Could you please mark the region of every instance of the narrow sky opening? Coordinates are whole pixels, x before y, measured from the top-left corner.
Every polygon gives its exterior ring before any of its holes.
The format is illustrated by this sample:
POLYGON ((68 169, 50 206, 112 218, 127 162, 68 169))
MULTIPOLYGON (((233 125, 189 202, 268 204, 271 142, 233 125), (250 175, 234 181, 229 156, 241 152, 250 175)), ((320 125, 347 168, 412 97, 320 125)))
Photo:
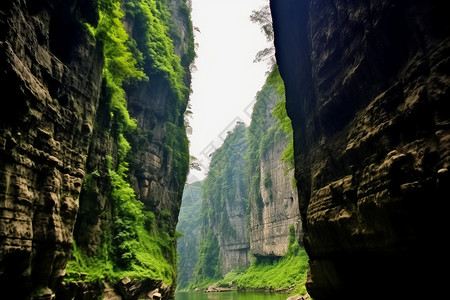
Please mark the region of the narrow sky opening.
POLYGON ((202 167, 202 171, 191 170, 188 180, 189 183, 203 179, 206 175, 211 153, 221 145, 228 131, 233 129, 237 121, 245 122, 249 126, 255 95, 263 86, 268 68, 264 62, 254 63, 255 54, 269 45, 258 24, 250 22, 250 16, 253 10, 258 10, 267 4, 267 0, 192 0, 192 19, 194 27, 198 28, 200 32, 195 32, 195 41, 198 45, 196 50, 197 56, 195 63, 196 68, 192 75, 192 86, 193 92, 190 99, 191 107, 193 114, 189 119, 193 132, 189 137, 191 155, 195 156, 202 167))

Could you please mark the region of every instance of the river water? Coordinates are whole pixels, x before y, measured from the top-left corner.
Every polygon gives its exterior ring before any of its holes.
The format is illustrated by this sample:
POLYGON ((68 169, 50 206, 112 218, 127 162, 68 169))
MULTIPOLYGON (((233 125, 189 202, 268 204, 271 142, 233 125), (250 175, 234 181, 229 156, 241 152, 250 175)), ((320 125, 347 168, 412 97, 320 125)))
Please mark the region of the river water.
POLYGON ((246 292, 241 292, 233 291, 231 292, 216 292, 212 293, 194 292, 177 292, 175 295, 175 300, 285 300, 288 298, 287 294, 268 293, 246 292))

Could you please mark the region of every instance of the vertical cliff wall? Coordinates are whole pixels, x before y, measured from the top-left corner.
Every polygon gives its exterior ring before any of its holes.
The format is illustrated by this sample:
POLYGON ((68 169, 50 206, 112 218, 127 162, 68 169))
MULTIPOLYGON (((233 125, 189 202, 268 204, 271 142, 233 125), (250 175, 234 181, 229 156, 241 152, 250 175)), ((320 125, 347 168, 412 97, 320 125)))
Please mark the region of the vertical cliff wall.
POLYGON ((176 241, 175 230, 181 197, 188 166, 188 144, 184 127, 183 113, 187 105, 190 81, 189 66, 193 58, 192 26, 189 19, 189 9, 184 1, 60 1, 10 1, 0 4, 0 45, 1 87, 9 99, 1 102, 0 117, 0 276, 2 290, 14 292, 13 298, 20 299, 56 296, 61 299, 77 297, 97 297, 103 293, 101 282, 120 283, 108 291, 127 297, 135 297, 157 287, 169 298, 175 282, 176 241))
POLYGON ((91 1, 49 1, 37 3, 33 1, 7 1, 0 4, 0 86, 3 94, 0 106, 0 284, 6 298, 22 299, 32 293, 54 286, 57 279, 64 275, 64 269, 72 247, 72 234, 78 210, 82 182, 98 104, 103 60, 101 49, 96 42, 83 28, 79 20, 83 18, 95 22, 95 15, 91 1))
MULTIPOLYGON (((185 130, 184 112, 188 103, 190 80, 189 66, 193 59, 192 27, 189 16, 189 9, 184 1, 125 1, 119 9, 109 14, 119 16, 120 26, 128 37, 125 44, 135 60, 135 71, 121 82, 122 86, 116 87, 114 77, 110 74, 123 64, 125 58, 116 59, 118 50, 114 46, 106 55, 107 65, 103 74, 103 87, 95 130, 96 139, 93 140, 88 158, 88 171, 80 203, 80 212, 75 229, 76 248, 74 257, 69 263, 69 278, 73 281, 79 280, 80 274, 93 283, 101 279, 114 283, 124 277, 129 278, 115 287, 119 294, 131 294, 124 297, 137 297, 157 288, 164 297, 173 297, 176 280, 176 227, 183 188, 188 169, 188 142, 185 130), (123 96, 125 101, 120 103, 115 99, 123 96)), ((73 289, 73 282, 64 284, 64 290, 68 295, 73 289)), ((106 5, 106 14, 111 9, 106 5)), ((99 9, 105 9, 100 3, 99 9)), ((126 58, 127 63, 133 59, 126 58)))
POLYGON ((248 226, 247 220, 248 210, 247 188, 245 176, 246 165, 245 156, 247 145, 246 128, 244 123, 238 122, 234 130, 228 134, 222 146, 214 152, 211 161, 210 168, 202 186, 202 205, 201 209, 202 219, 201 235, 198 250, 198 259, 195 271, 195 279, 193 284, 197 286, 211 283, 211 280, 218 279, 233 269, 240 267, 248 267, 250 262, 248 226))
POLYGON ((301 232, 300 212, 298 205, 298 197, 293 178, 293 170, 289 170, 289 162, 283 159, 290 142, 291 134, 284 131, 280 120, 274 116, 274 111, 284 107, 284 86, 277 67, 275 67, 265 84, 257 96, 252 115, 252 120, 248 130, 248 136, 249 142, 247 158, 249 165, 248 169, 250 212, 250 245, 251 253, 256 256, 283 256, 287 253, 289 241, 289 225, 293 225, 298 236, 301 232))
POLYGON ((310 258, 310 275, 307 288, 314 299, 333 299, 338 295, 348 299, 373 299, 380 290, 389 298, 405 298, 417 292, 433 295, 443 288, 437 271, 444 258, 442 251, 443 203, 450 195, 448 187, 449 147, 449 24, 444 1, 271 1, 277 61, 286 86, 287 110, 294 128, 295 172, 299 194, 299 201, 305 235, 304 242, 310 258))
POLYGON ((224 275, 235 268, 248 266, 250 262, 249 249, 248 221, 247 219, 248 209, 247 188, 245 178, 245 172, 246 168, 245 155, 247 146, 246 129, 245 124, 238 124, 234 130, 227 137, 224 141, 224 145, 214 153, 210 165, 210 169, 202 187, 203 196, 202 212, 206 213, 207 219, 203 226, 204 228, 211 229, 216 236, 219 244, 221 261, 220 267, 222 275, 224 275))

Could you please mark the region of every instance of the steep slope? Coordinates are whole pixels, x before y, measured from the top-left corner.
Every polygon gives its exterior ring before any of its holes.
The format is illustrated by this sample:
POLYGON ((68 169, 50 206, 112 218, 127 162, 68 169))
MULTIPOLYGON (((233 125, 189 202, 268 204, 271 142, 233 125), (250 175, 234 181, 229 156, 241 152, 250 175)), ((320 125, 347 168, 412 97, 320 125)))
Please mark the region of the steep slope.
POLYGON ((248 220, 247 222, 248 208, 247 189, 245 177, 246 162, 244 158, 247 147, 246 128, 244 123, 238 122, 234 130, 228 134, 222 146, 214 152, 211 161, 210 168, 202 186, 202 205, 201 209, 202 219, 201 236, 198 248, 198 259, 195 271, 195 279, 193 284, 197 286, 219 278, 235 268, 248 266, 250 262, 249 251, 248 220))
POLYGON ((87 1, 48 1, 44 2, 10 1, 0 4, 1 28, 1 86, 12 98, 10 102, 1 104, 0 170, 1 220, 0 274, 2 287, 15 293, 16 299, 56 296, 60 299, 96 297, 103 293, 102 281, 119 284, 107 292, 134 298, 159 286, 166 298, 174 291, 176 255, 175 227, 188 166, 188 144, 185 131, 183 114, 188 102, 190 79, 189 66, 194 56, 189 10, 184 1, 128 0, 123 2, 114 0, 87 1))
POLYGON ((443 1, 290 1, 271 1, 277 61, 286 86, 287 108, 294 130, 295 168, 304 233, 304 243, 310 258, 310 274, 308 289, 314 299, 333 299, 338 295, 344 295, 348 299, 371 299, 377 297, 377 292, 385 290, 384 297, 396 299, 407 298, 420 291, 431 296, 442 291, 443 285, 439 277, 438 266, 445 260, 442 252, 443 202, 450 197, 448 172, 449 162, 450 136, 448 100, 449 96, 449 24, 443 1))
POLYGON ((101 48, 82 26, 80 19, 95 21, 94 7, 90 1, 75 1, 71 2, 51 1, 39 4, 29 1, 3 1, 0 5, 0 86, 3 93, 0 110, 0 273, 0 287, 7 299, 13 293, 12 299, 23 299, 31 293, 46 292, 47 287, 54 287, 57 281, 63 274, 72 246, 72 234, 79 206, 79 200, 89 146, 91 141, 101 85, 103 58, 101 48))
MULTIPOLYGON (((288 170, 290 162, 286 156, 292 135, 290 128, 286 129, 289 133, 284 130, 280 119, 286 117, 285 110, 283 112, 284 98, 284 86, 276 65, 262 89, 257 95, 248 132, 249 143, 247 156, 248 169, 250 212, 250 248, 253 255, 261 257, 274 256, 281 257, 287 253, 289 237, 289 228, 292 224, 299 237, 301 233, 300 211, 298 205, 298 196, 293 181, 293 170, 288 170), (279 117, 275 118, 274 113, 279 117)), ((286 126, 290 127, 290 122, 286 126)))
MULTIPOLYGON (((124 288, 136 297, 156 288, 166 297, 170 297, 175 288, 176 276, 176 225, 181 200, 182 188, 186 179, 188 164, 188 143, 185 131, 183 114, 188 102, 190 77, 188 69, 192 57, 188 57, 190 39, 189 12, 184 2, 151 1, 124 1, 124 17, 120 20, 129 37, 125 44, 136 59, 137 72, 142 72, 145 76, 130 78, 122 82, 123 91, 118 87, 110 84, 111 79, 108 73, 124 62, 114 49, 110 58, 111 68, 105 67, 104 76, 105 88, 101 98, 110 108, 100 109, 97 120, 96 134, 99 138, 94 140, 89 155, 85 188, 80 201, 80 211, 75 230, 76 245, 74 258, 69 264, 68 272, 70 280, 79 280, 80 273, 92 282, 103 280, 114 282, 124 277, 130 278, 124 288), (115 103, 115 98, 124 95, 127 103, 115 103), (171 37, 176 35, 180 39, 174 42, 171 37), (177 22, 184 22, 185 26, 179 27, 177 22), (111 107, 114 113, 109 117, 111 107)), ((70 291, 73 284, 69 283, 64 289, 70 291)))

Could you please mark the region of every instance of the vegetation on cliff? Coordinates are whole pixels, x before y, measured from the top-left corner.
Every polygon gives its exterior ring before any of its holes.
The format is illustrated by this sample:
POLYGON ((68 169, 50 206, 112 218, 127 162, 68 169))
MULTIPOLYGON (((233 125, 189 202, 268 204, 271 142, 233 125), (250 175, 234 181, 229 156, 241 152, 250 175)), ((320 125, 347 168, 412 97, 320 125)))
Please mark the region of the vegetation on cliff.
POLYGON ((139 63, 151 81, 162 80, 169 88, 168 101, 164 104, 165 115, 164 154, 167 159, 173 161, 173 171, 181 192, 189 169, 189 143, 186 133, 184 113, 188 105, 190 90, 189 82, 190 78, 189 67, 195 57, 190 10, 184 1, 180 1, 179 12, 183 16, 190 34, 184 52, 177 54, 174 44, 175 40, 179 40, 179 34, 172 16, 173 8, 169 7, 168 0, 128 0, 124 5, 127 17, 134 21, 133 36, 131 44, 134 51, 140 59, 139 63))
POLYGON ((202 287, 222 278, 222 259, 220 245, 224 245, 226 241, 238 239, 235 224, 230 223, 229 213, 230 205, 242 207, 242 211, 247 215, 248 204, 246 196, 247 194, 247 189, 245 177, 246 163, 244 158, 247 148, 247 143, 246 128, 244 123, 238 122, 233 131, 229 133, 221 147, 214 152, 211 162, 208 174, 202 186, 201 227, 201 235, 198 246, 197 255, 197 261, 194 273, 194 278, 189 288, 202 287))
POLYGON ((305 294, 306 271, 308 267, 308 258, 304 249, 299 246, 293 224, 287 237, 288 251, 284 257, 264 256, 254 257, 253 262, 249 268, 245 266, 236 268, 223 277, 221 270, 221 246, 220 239, 233 233, 233 228, 228 222, 226 203, 226 199, 236 199, 236 193, 241 193, 239 198, 246 208, 245 213, 250 219, 250 210, 258 210, 261 218, 262 207, 261 184, 265 189, 275 192, 270 176, 265 176, 261 180, 261 162, 265 154, 277 144, 283 143, 288 145, 280 159, 286 163, 286 174, 293 166, 292 129, 290 121, 286 113, 284 95, 284 84, 275 64, 264 85, 257 95, 252 116, 251 124, 247 129, 243 124, 239 124, 234 131, 229 133, 223 145, 213 155, 209 172, 202 187, 203 191, 202 217, 203 221, 202 236, 198 246, 197 261, 194 280, 190 283, 189 288, 205 288, 216 282, 222 287, 234 287, 239 289, 258 290, 279 290, 290 291, 294 289, 298 293, 305 294), (239 185, 235 184, 237 177, 239 185))
MULTIPOLYGON (((286 255, 280 258, 256 257, 249 269, 234 278, 232 282, 238 289, 245 290, 277 290, 290 292, 296 294, 306 294, 305 282, 307 277, 308 259, 305 249, 299 246, 296 236, 294 226, 290 225, 290 230, 288 251, 286 255)), ((225 277, 222 283, 227 283, 227 278, 225 277)))
POLYGON ((177 251, 179 255, 178 266, 177 289, 186 289, 190 281, 192 281, 194 277, 194 271, 197 260, 197 248, 200 232, 200 228, 202 220, 200 215, 202 187, 202 182, 198 181, 191 184, 186 185, 183 193, 183 197, 179 215, 179 219, 176 230, 180 232, 184 235, 178 240, 177 247, 177 251))
POLYGON ((214 152, 207 176, 202 187, 203 197, 202 214, 209 220, 220 220, 220 234, 231 235, 233 230, 226 213, 225 205, 227 200, 232 202, 236 200, 241 200, 247 210, 248 209, 246 193, 247 189, 245 177, 245 171, 248 164, 244 158, 247 151, 247 142, 246 127, 244 123, 238 122, 233 131, 229 133, 221 147, 214 152))
MULTIPOLYGON (((217 274, 213 276, 204 276, 203 281, 193 281, 190 288, 206 288, 216 282, 219 287, 230 288, 234 288, 240 290, 252 290, 279 291, 291 294, 307 294, 305 286, 307 277, 308 263, 308 257, 304 248, 299 245, 296 236, 294 226, 291 224, 290 229, 288 252, 284 257, 256 257, 249 268, 237 268, 231 271, 222 277, 217 274)), ((214 237, 209 237, 212 242, 214 237)))
MULTIPOLYGON (((165 155, 173 161, 174 177, 178 185, 182 187, 186 178, 189 160, 188 145, 183 114, 187 107, 189 94, 189 77, 185 74, 188 68, 182 66, 181 59, 175 52, 174 44, 170 32, 174 32, 168 2, 164 0, 131 0, 123 2, 118 0, 98 0, 98 8, 99 20, 96 26, 85 24, 88 30, 103 47, 104 61, 102 102, 109 103, 109 124, 105 133, 108 140, 106 160, 107 172, 95 169, 86 175, 83 190, 95 193, 95 183, 104 180, 109 181, 109 191, 107 197, 111 203, 110 212, 104 212, 104 218, 112 218, 110 224, 104 225, 101 245, 95 254, 89 253, 81 246, 76 244, 77 239, 75 235, 73 258, 67 264, 67 280, 114 281, 126 277, 137 279, 149 278, 162 280, 167 285, 172 285, 176 277, 176 231, 169 211, 151 211, 138 200, 130 182, 130 155, 134 150, 129 138, 138 133, 137 122, 131 117, 127 107, 126 89, 136 83, 162 79, 170 90, 169 100, 165 108, 166 112, 164 143, 165 155), (132 37, 128 34, 124 24, 126 16, 134 19, 138 34, 132 37)), ((188 57, 184 64, 188 66, 194 57, 192 44, 183 57, 188 57)))
POLYGON ((279 73, 278 67, 274 65, 272 70, 267 79, 265 84, 256 97, 256 102, 253 109, 251 123, 248 129, 248 150, 246 156, 248 163, 249 198, 255 210, 260 210, 263 204, 261 193, 261 185, 270 190, 271 181, 270 176, 261 177, 261 161, 264 155, 277 144, 288 140, 288 146, 283 153, 282 160, 287 164, 286 173, 293 167, 293 154, 292 127, 289 118, 286 113, 284 94, 284 85, 279 73))

